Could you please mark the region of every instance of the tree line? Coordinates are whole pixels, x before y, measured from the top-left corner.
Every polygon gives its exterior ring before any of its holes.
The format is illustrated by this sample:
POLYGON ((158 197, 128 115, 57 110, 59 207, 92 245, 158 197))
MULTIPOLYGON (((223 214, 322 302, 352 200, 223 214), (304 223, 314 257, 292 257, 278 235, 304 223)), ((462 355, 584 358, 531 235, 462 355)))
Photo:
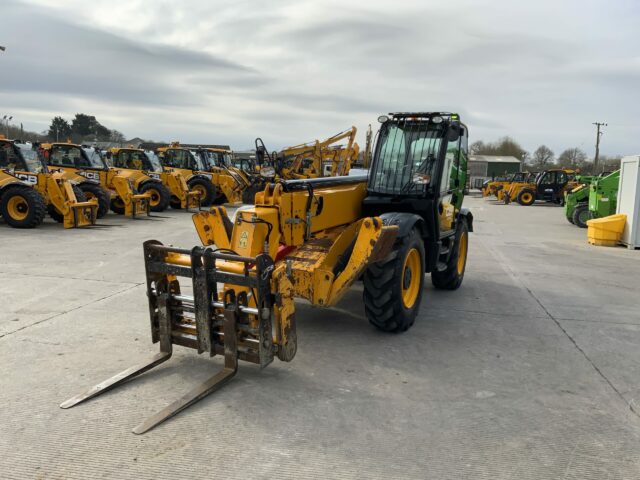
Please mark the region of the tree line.
POLYGON ((117 130, 107 128, 98 121, 95 116, 81 113, 77 113, 73 119, 69 122, 59 115, 53 118, 47 133, 48 140, 53 141, 65 141, 69 139, 76 143, 91 142, 95 141, 102 142, 111 142, 122 143, 126 141, 125 136, 117 130))
POLYGON ((523 168, 538 171, 553 167, 577 169, 584 173, 598 173, 604 170, 611 170, 619 168, 620 157, 609 157, 601 155, 598 161, 597 172, 594 172, 594 163, 584 151, 577 147, 567 148, 556 157, 555 153, 545 145, 540 145, 532 154, 524 149, 516 140, 507 136, 493 142, 475 141, 470 147, 470 153, 477 155, 489 155, 512 156, 520 160, 523 164, 523 168))

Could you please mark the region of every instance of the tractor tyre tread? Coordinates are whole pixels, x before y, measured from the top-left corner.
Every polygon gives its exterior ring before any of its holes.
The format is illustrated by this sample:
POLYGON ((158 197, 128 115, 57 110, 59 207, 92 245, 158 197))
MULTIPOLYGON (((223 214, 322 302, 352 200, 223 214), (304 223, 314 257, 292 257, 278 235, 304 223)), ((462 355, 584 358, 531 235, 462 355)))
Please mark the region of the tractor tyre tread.
POLYGON ((413 228, 408 234, 396 240, 395 251, 396 255, 389 259, 369 265, 364 274, 364 282, 363 298, 366 315, 370 323, 377 328, 386 332, 398 333, 408 330, 414 323, 422 298, 424 283, 424 269, 425 255, 423 241, 417 229, 413 228), (417 249, 421 258, 421 271, 417 273, 421 278, 418 295, 412 307, 408 309, 404 306, 402 298, 402 276, 406 254, 413 248, 417 249))
MULTIPOLYGON (((466 259, 465 262, 465 268, 460 275, 458 272, 457 266, 459 254, 459 245, 460 239, 463 233, 467 233, 467 243, 468 241, 468 226, 465 220, 462 220, 458 225, 452 252, 446 265, 446 269, 442 271, 434 270, 431 274, 432 283, 435 288, 445 290, 456 290, 462 283, 466 267, 466 259)), ((467 244, 467 255, 468 253, 468 242, 467 244)))
POLYGON ((29 186, 20 184, 8 186, 2 193, 0 200, 0 215, 4 218, 6 223, 15 228, 35 228, 43 222, 46 214, 46 206, 43 197, 33 188, 29 186), (12 196, 20 195, 27 203, 29 208, 29 212, 26 218, 22 220, 17 220, 11 217, 8 211, 8 202, 12 196))
POLYGON ((102 186, 95 184, 86 182, 88 183, 81 183, 79 187, 85 195, 85 201, 88 193, 91 197, 97 198, 98 202, 97 218, 102 218, 108 213, 110 206, 110 195, 102 186))
POLYGON ((168 208, 171 201, 171 193, 167 187, 161 182, 156 180, 145 182, 139 189, 139 193, 144 193, 151 189, 155 189, 158 193, 160 198, 159 202, 154 206, 150 206, 150 210, 154 212, 160 212, 164 211, 168 208))

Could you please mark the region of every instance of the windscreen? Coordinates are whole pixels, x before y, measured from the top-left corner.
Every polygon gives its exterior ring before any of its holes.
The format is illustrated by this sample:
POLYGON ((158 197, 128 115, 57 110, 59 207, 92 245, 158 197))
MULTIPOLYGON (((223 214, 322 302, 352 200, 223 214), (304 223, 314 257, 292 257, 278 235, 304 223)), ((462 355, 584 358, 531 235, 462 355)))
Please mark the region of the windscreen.
POLYGON ((145 153, 149 161, 151 167, 150 171, 154 172, 161 173, 163 172, 163 168, 159 158, 154 151, 145 151, 145 153))
POLYGON ((98 152, 93 149, 88 149, 90 156, 80 146, 70 145, 53 145, 49 153, 48 162, 51 165, 66 167, 83 168, 93 168, 104 169, 104 164, 98 152))
POLYGON ((37 153, 32 147, 32 145, 26 144, 16 144, 21 153, 26 165, 28 171, 34 173, 43 173, 47 171, 45 167, 39 158, 37 153))
POLYGON ((369 180, 369 191, 386 194, 424 194, 429 183, 425 179, 433 179, 436 164, 445 130, 444 122, 438 124, 408 120, 399 122, 388 121, 382 125, 375 151, 375 157, 369 180), (415 178, 423 179, 421 182, 416 183, 415 178))

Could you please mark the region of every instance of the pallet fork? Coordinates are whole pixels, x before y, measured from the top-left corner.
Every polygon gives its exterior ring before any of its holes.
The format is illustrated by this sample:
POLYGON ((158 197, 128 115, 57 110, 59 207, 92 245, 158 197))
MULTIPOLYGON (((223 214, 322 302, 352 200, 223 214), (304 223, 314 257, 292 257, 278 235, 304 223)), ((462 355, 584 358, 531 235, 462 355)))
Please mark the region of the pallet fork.
POLYGON ((224 356, 224 368, 212 377, 134 428, 133 433, 140 434, 144 433, 220 388, 236 374, 239 360, 257 363, 263 368, 273 361, 275 350, 272 336, 270 283, 274 264, 270 256, 262 253, 253 259, 202 247, 185 250, 164 246, 159 242, 151 240, 144 243, 147 284, 153 343, 160 342, 160 352, 147 361, 125 370, 61 404, 61 409, 69 408, 112 389, 168 360, 172 356, 173 344, 196 349, 198 353, 207 352, 212 356, 219 354, 224 356), (192 278, 194 296, 181 294, 177 277, 192 278), (242 264, 241 273, 229 273, 215 268, 218 261, 242 264), (238 285, 239 290, 227 289, 222 295, 217 292, 217 283, 238 285), (248 292, 255 296, 257 308, 248 306, 248 292), (259 319, 258 328, 252 327, 248 316, 259 319))

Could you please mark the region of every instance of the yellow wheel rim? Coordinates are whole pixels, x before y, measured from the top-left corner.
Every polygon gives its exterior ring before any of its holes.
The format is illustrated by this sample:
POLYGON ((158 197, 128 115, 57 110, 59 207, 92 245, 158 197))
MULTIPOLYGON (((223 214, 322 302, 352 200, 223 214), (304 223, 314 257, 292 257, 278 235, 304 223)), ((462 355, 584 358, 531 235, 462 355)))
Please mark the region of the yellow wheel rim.
POLYGON ((7 210, 9 215, 15 220, 21 221, 27 218, 29 211, 29 207, 28 203, 22 196, 16 195, 9 199, 7 206, 7 210))
POLYGON ((532 200, 532 195, 530 193, 526 193, 522 195, 522 198, 523 202, 528 203, 532 200))
POLYGON ((150 206, 154 207, 160 204, 160 193, 155 189, 151 188, 146 191, 151 194, 150 205, 150 206))
POLYGON ((422 272, 420 255, 417 249, 412 248, 408 253, 405 259, 401 278, 402 282, 401 288, 403 304, 405 308, 409 309, 413 307, 418 297, 421 282, 420 281, 422 272))
POLYGON ((203 200, 206 196, 206 189, 201 185, 195 185, 192 190, 193 191, 199 194, 201 200, 203 200))
POLYGON ((462 275, 465 267, 467 254, 468 244, 468 237, 465 231, 460 238, 459 243, 458 249, 457 270, 458 275, 462 275))

